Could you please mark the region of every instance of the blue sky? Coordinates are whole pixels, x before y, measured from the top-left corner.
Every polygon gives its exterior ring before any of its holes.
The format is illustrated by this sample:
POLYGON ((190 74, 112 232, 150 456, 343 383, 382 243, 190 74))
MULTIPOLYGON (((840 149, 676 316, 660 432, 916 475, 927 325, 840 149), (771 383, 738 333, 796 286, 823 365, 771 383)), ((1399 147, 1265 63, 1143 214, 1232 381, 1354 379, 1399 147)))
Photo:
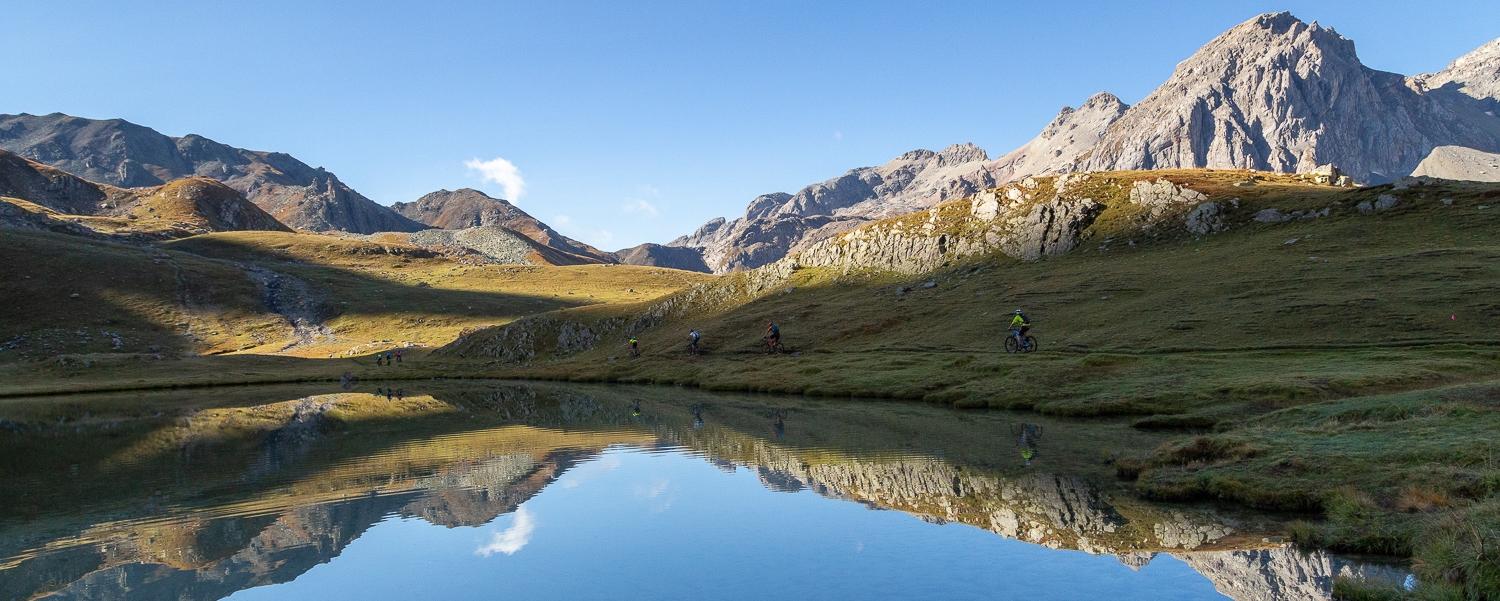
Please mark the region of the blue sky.
POLYGON ((1500 2, 1080 2, 1015 4, 996 2, 684 2, 680 3, 426 2, 153 1, 35 2, 0 0, 0 27, 10 54, 0 112, 67 113, 96 118, 122 117, 175 136, 195 132, 235 146, 283 151, 331 171, 379 203, 411 200, 437 188, 477 187, 498 196, 517 183, 503 171, 513 165, 524 187, 517 204, 566 233, 610 250, 647 241, 665 241, 716 216, 737 216, 755 194, 788 191, 918 148, 973 141, 997 156, 1030 138, 1063 107, 1104 89, 1134 103, 1167 77, 1176 63, 1223 30, 1262 11, 1283 10, 1333 27, 1354 40, 1366 65, 1405 74, 1434 70, 1500 33, 1500 2))

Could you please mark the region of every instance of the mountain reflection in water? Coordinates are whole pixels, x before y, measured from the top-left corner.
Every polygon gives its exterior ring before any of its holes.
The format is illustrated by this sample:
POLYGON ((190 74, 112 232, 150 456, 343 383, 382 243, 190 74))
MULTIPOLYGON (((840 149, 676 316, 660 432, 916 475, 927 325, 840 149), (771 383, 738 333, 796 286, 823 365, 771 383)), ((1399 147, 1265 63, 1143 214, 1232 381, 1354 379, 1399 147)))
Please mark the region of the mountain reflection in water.
MULTIPOLYGON (((1131 496, 1111 479, 1112 451, 1156 445, 1160 436, 1108 421, 1071 422, 1002 413, 964 413, 907 404, 809 400, 638 387, 435 382, 422 391, 409 384, 404 399, 302 386, 9 401, 0 433, 0 599, 219 599, 256 586, 270 598, 331 598, 355 588, 318 589, 349 579, 398 577, 394 556, 409 551, 433 563, 407 567, 432 576, 495 555, 517 562, 539 523, 571 538, 570 555, 554 567, 553 586, 519 596, 683 597, 755 597, 765 591, 702 588, 723 577, 707 567, 794 559, 821 545, 800 536, 856 536, 887 541, 886 552, 839 560, 822 551, 801 561, 820 586, 794 597, 845 598, 912 595, 916 586, 952 599, 1014 586, 1031 598, 1075 598, 1088 591, 1113 591, 1125 598, 1156 598, 1155 585, 1179 598, 1328 599, 1335 576, 1400 580, 1405 570, 1275 545, 1279 523, 1267 517, 1209 508, 1153 504, 1131 496), (633 557, 606 561, 605 548, 650 546, 664 571, 590 585, 589 575, 612 574, 633 557), (933 524, 960 523, 986 531, 984 537, 857 512, 860 506, 901 512, 933 524), (555 502, 573 509, 565 525, 527 511, 533 502, 575 491, 555 502), (589 523, 637 501, 655 513, 687 516, 667 522, 625 514, 592 528, 589 523), (587 492, 588 480, 609 477, 642 480, 615 497, 587 492), (454 535, 410 529, 419 524, 463 531, 464 558, 443 560, 454 535), (1050 581, 1045 575, 1087 558, 1075 552, 1116 558, 1115 569, 1096 562, 1050 581), (356 539, 385 539, 354 557, 340 557, 356 539), (883 561, 904 572, 895 581, 879 583, 883 561), (692 547, 667 543, 685 536, 697 542, 692 547), (739 485, 750 474, 759 482, 752 490, 739 485)), ((408 581, 382 593, 398 599, 426 596, 408 581)), ((480 597, 508 586, 470 573, 480 597)), ((783 570, 764 578, 794 582, 797 576, 783 570)))

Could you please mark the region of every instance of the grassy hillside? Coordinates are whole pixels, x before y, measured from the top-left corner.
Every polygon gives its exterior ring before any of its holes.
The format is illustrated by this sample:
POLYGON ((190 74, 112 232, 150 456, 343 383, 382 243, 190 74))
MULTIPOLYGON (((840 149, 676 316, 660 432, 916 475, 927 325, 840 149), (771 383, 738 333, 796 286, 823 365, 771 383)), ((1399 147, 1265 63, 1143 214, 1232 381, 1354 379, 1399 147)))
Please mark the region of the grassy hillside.
POLYGON ((5 374, 4 392, 131 387, 195 382, 216 383, 269 379, 329 378, 360 364, 293 360, 297 358, 357 357, 399 346, 429 347, 449 342, 465 329, 505 323, 521 316, 567 307, 648 300, 706 278, 698 274, 632 266, 537 267, 463 264, 416 248, 378 244, 337 236, 267 232, 215 233, 157 245, 130 245, 47 232, 6 230, 0 240, 0 259, 12 268, 0 287, 10 304, 0 324, 0 372, 5 374))

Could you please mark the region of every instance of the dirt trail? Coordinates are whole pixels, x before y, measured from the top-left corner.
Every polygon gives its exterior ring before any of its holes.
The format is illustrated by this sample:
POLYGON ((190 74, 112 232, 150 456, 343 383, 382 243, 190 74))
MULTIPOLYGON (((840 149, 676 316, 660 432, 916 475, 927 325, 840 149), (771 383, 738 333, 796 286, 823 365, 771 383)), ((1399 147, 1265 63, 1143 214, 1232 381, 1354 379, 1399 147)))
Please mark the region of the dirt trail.
POLYGON ((311 291, 306 282, 297 278, 258 266, 239 265, 250 278, 260 286, 266 308, 284 318, 293 331, 293 340, 277 351, 283 352, 315 343, 335 340, 335 335, 332 329, 323 324, 326 314, 326 307, 311 291))

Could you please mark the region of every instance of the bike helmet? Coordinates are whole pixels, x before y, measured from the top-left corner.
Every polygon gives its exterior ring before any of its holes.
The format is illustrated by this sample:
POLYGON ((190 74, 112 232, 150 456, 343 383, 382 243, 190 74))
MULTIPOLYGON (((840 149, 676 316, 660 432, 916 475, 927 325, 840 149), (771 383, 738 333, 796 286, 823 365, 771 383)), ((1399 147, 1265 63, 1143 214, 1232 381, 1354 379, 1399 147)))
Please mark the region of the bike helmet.
POLYGON ((1016 309, 1013 314, 1020 315, 1022 314, 1022 310, 1020 309, 1016 309))

